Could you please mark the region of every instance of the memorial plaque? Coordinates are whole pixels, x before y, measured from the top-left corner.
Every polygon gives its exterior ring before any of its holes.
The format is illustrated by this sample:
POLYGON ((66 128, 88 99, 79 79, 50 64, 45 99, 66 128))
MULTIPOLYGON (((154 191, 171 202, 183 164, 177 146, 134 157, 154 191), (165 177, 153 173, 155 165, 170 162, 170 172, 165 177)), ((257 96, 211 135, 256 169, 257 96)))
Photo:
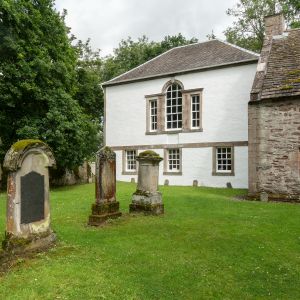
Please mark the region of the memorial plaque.
POLYGON ((44 219, 44 199, 45 195, 44 190, 44 176, 32 171, 26 175, 21 177, 21 224, 26 224, 42 220, 44 219))

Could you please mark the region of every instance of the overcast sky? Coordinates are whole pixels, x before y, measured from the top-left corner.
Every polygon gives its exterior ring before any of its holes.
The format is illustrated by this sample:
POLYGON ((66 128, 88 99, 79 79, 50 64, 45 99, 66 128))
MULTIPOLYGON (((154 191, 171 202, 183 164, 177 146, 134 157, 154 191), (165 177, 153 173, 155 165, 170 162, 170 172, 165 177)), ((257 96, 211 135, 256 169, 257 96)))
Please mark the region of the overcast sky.
POLYGON ((226 9, 233 7, 238 0, 83 0, 56 0, 57 11, 61 11, 65 8, 69 12, 66 20, 67 26, 71 27, 71 31, 77 38, 85 41, 87 38, 91 38, 91 43, 94 49, 101 49, 102 56, 112 53, 112 50, 117 47, 121 39, 126 39, 129 35, 134 39, 146 35, 150 40, 161 41, 165 35, 174 35, 180 32, 187 38, 197 37, 201 41, 207 39, 206 35, 214 31, 218 38, 224 38, 223 31, 232 23, 232 19, 226 15, 226 9))

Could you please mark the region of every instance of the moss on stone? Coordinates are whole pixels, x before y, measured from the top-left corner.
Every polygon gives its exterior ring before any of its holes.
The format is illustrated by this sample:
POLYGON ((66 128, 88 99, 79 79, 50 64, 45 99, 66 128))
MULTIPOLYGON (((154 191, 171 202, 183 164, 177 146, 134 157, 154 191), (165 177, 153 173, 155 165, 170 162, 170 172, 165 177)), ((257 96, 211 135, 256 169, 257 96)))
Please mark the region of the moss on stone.
POLYGON ((148 191, 144 191, 137 189, 134 193, 134 195, 143 196, 149 197, 150 196, 150 192, 148 191))
POLYGON ((34 139, 24 139, 26 140, 21 140, 12 145, 12 147, 15 152, 19 152, 25 149, 28 145, 33 144, 38 144, 45 145, 45 143, 40 140, 34 139))
POLYGON ((142 152, 139 154, 139 157, 160 157, 159 154, 151 150, 147 150, 142 152))
POLYGON ((109 153, 113 152, 111 148, 107 146, 104 147, 100 150, 107 153, 109 153))
POLYGON ((288 75, 300 75, 300 69, 296 69, 294 70, 290 71, 289 70, 288 75))
POLYGON ((280 88, 282 90, 288 90, 293 89, 293 86, 289 85, 285 85, 280 88))
POLYGON ((142 159, 140 160, 146 159, 146 160, 148 159, 152 161, 160 161, 164 159, 160 157, 159 154, 151 150, 147 150, 142 152, 137 156, 137 160, 142 159))
POLYGON ((114 160, 115 160, 115 153, 110 147, 106 146, 102 148, 97 152, 97 156, 101 158, 101 159, 114 160))

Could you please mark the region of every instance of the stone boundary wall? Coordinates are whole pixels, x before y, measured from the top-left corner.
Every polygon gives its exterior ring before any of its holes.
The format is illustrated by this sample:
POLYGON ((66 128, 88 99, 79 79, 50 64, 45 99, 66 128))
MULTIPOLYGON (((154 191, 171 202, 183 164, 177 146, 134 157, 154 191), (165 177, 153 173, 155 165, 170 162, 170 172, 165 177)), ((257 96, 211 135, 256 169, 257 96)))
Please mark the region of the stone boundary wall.
POLYGON ((53 187, 54 186, 65 186, 78 184, 89 183, 94 182, 95 178, 95 165, 94 163, 84 162, 83 165, 79 166, 75 171, 70 170, 66 170, 64 174, 61 177, 57 178, 53 178, 51 175, 50 182, 53 187))

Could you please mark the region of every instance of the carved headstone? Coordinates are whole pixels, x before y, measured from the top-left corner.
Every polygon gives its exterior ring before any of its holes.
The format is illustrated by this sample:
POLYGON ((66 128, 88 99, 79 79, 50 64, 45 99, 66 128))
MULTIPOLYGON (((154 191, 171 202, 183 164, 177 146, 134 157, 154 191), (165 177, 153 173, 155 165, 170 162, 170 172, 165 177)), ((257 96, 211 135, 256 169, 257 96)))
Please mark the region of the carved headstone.
POLYGON ((96 157, 96 167, 95 188, 96 190, 95 195, 96 197, 95 202, 92 206, 92 213, 89 217, 88 225, 98 226, 102 224, 108 219, 116 218, 122 215, 119 211, 119 202, 116 201, 116 154, 108 147, 104 147, 97 152, 96 157))
POLYGON ((152 214, 156 215, 164 213, 164 206, 162 203, 162 196, 158 189, 159 168, 159 164, 163 159, 156 152, 152 151, 145 151, 140 153, 136 160, 139 162, 138 169, 138 181, 137 188, 136 192, 132 195, 132 202, 129 207, 129 212, 142 212, 146 214, 152 214))
POLYGON ((55 160, 51 149, 44 143, 38 140, 23 140, 14 144, 6 154, 4 162, 4 168, 8 171, 7 188, 8 195, 6 233, 6 237, 3 243, 3 249, 16 252, 30 250, 37 248, 49 247, 55 240, 55 236, 50 227, 49 183, 49 176, 48 167, 55 166, 55 160))

